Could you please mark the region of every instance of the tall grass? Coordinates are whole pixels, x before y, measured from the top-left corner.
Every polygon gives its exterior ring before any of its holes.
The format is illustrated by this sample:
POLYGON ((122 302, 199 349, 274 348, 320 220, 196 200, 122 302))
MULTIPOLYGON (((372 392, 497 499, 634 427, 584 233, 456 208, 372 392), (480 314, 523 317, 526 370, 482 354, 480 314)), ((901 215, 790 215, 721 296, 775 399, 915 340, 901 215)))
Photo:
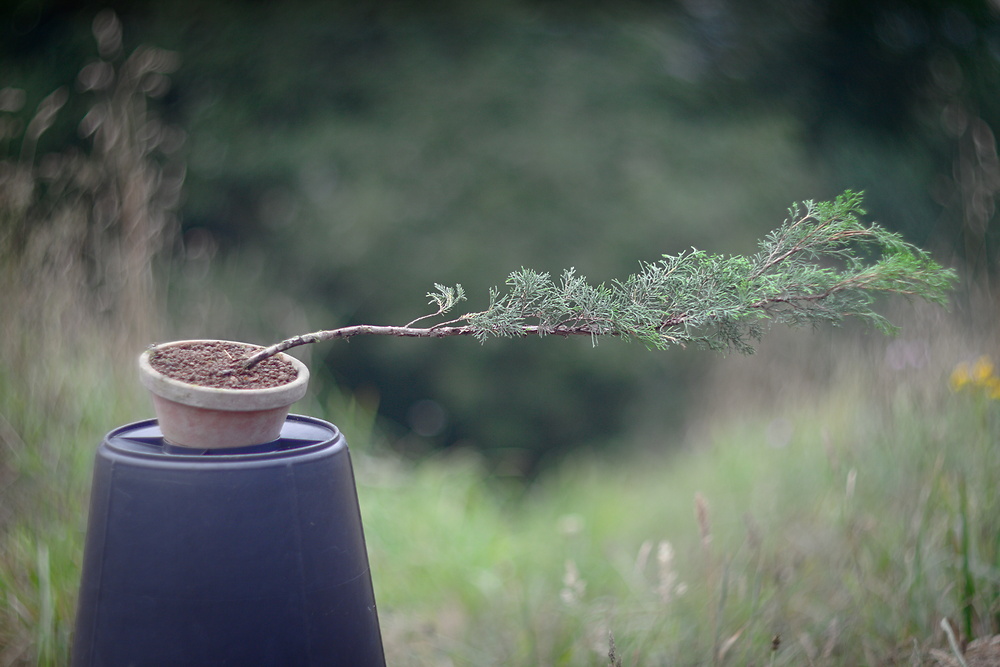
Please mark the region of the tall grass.
POLYGON ((609 461, 585 455, 520 493, 482 474, 469 457, 426 461, 409 468, 365 458, 359 480, 376 588, 388 651, 393 664, 606 664, 613 637, 615 658, 625 664, 932 664, 931 650, 949 650, 939 624, 946 617, 969 639, 998 633, 997 491, 999 402, 975 392, 954 392, 947 381, 954 364, 997 347, 993 332, 972 339, 948 329, 932 314, 908 324, 916 338, 882 342, 822 336, 798 345, 779 335, 758 359, 730 360, 735 368, 714 379, 714 417, 685 437, 678 452, 665 455, 661 443, 648 443, 645 452, 609 461), (795 399, 785 398, 761 411, 746 397, 736 409, 723 407, 749 387, 759 363, 782 369, 795 399), (832 367, 828 354, 840 359, 822 387, 810 386, 813 371, 832 367))
POLYGON ((165 90, 164 74, 175 65, 171 54, 145 46, 125 55, 120 24, 112 12, 101 12, 93 23, 99 58, 81 69, 74 94, 87 95, 89 110, 78 127, 88 144, 45 153, 39 150, 71 93, 63 87, 44 98, 34 111, 25 112, 26 93, 9 87, 0 91, 0 329, 0 664, 66 665, 75 606, 89 476, 94 449, 110 426, 138 418, 144 407, 131 389, 133 352, 158 329, 160 308, 154 289, 152 272, 161 249, 170 242, 182 172, 171 161, 179 136, 148 111, 147 100, 165 90))

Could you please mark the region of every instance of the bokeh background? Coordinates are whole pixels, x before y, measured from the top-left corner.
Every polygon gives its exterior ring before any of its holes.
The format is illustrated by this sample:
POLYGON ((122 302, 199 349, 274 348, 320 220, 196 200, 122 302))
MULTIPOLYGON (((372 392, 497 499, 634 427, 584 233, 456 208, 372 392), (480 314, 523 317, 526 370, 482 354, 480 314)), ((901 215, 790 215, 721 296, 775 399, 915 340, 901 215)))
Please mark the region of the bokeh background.
MULTIPOLYGON (((864 190, 871 217, 935 251, 942 261, 986 272, 996 241, 988 232, 1000 179, 992 130, 999 115, 1000 27, 991 2, 772 1, 748 4, 712 0, 606 3, 570 2, 180 2, 115 2, 124 27, 124 50, 150 45, 174 52, 179 60, 153 102, 161 118, 182 133, 171 148, 184 192, 173 210, 178 227, 161 251, 157 284, 169 303, 169 316, 153 337, 222 337, 268 342, 306 331, 359 323, 404 323, 426 311, 424 295, 436 282, 466 286, 471 311, 485 304, 488 289, 522 266, 556 273, 571 266, 597 283, 634 272, 639 263, 694 246, 714 252, 753 252, 757 238, 781 222, 791 202, 831 198, 846 188, 864 190)), ((589 341, 355 341, 310 350, 320 389, 337 387, 376 405, 405 452, 468 445, 515 474, 530 474, 575 447, 608 447, 627 429, 681 429, 705 360, 689 353, 656 354, 610 341, 591 351, 589 341)), ((0 79, 27 94, 19 116, 26 122, 42 98, 61 86, 74 93, 36 150, 83 143, 77 127, 90 101, 78 92, 80 68, 97 57, 90 24, 106 3, 28 0, 7 5, 0 44, 0 79)))
POLYGON ((893 301, 878 307, 903 328, 895 340, 856 328, 772 331, 749 358, 680 348, 659 353, 615 340, 434 340, 362 338, 295 349, 313 370, 310 394, 294 409, 336 422, 351 442, 385 646, 392 665, 937 664, 934 651, 949 651, 942 618, 964 639, 1000 634, 1000 394, 995 205, 1000 186, 1000 4, 993 0, 404 1, 0 0, 0 666, 68 664, 94 449, 108 429, 152 415, 134 374, 135 356, 152 341, 208 336, 267 344, 299 333, 353 324, 403 324, 430 311, 425 295, 436 283, 464 285, 472 311, 521 266, 558 274, 570 266, 597 283, 624 277, 646 262, 695 247, 714 253, 750 253, 796 201, 831 199, 846 189, 863 190, 870 218, 904 235, 962 276, 949 309, 893 301))

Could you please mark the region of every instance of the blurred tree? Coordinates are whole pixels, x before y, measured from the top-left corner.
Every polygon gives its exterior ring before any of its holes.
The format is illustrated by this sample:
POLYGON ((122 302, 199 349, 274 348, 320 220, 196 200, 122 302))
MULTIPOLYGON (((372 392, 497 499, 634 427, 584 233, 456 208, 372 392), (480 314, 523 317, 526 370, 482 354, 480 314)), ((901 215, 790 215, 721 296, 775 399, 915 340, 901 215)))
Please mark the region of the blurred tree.
MULTIPOLYGON (((164 102, 166 117, 189 132, 182 258, 217 253, 214 274, 178 271, 172 280, 177 321, 197 319, 198 330, 263 341, 338 323, 408 321, 414 301, 436 282, 465 284, 471 294, 483 294, 521 265, 554 272, 573 265, 597 282, 632 273, 637 263, 697 245, 718 252, 746 252, 756 237, 779 222, 789 202, 863 188, 873 217, 923 245, 945 240, 971 258, 989 257, 996 178, 995 127, 998 39, 995 10, 985 1, 802 0, 589 3, 519 2, 224 2, 125 0, 113 3, 134 43, 151 42, 180 53, 184 61, 164 102), (228 295, 229 307, 194 308, 211 278, 228 295), (305 315, 290 315, 289 298, 305 305, 305 315)), ((431 348, 404 341, 358 341, 330 347, 326 362, 337 383, 381 396, 380 408, 413 442, 470 443, 529 468, 551 451, 604 443, 636 419, 664 425, 681 419, 687 387, 706 360, 646 353, 610 343, 594 354, 586 341, 546 341, 508 346, 454 340, 431 348), (442 407, 435 433, 416 426, 422 407, 442 407)), ((35 0, 4 11, 0 37, 0 87, 10 81, 36 94, 73 81, 78 63, 90 57, 87 27, 106 2, 35 0)))

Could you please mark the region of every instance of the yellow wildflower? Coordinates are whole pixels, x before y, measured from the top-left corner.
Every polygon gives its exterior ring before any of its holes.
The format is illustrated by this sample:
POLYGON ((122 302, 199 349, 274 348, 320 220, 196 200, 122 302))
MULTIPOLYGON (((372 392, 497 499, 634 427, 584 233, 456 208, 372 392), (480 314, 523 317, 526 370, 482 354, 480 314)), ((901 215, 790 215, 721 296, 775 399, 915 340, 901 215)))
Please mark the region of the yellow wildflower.
POLYGON ((956 366, 951 374, 949 381, 949 385, 952 390, 953 391, 957 392, 961 390, 969 383, 970 379, 969 365, 965 362, 961 362, 956 366))
POLYGON ((949 378, 949 387, 955 392, 966 390, 981 392, 991 400, 1000 400, 1000 377, 996 373, 996 369, 991 359, 987 356, 982 356, 971 365, 965 361, 956 365, 949 378))
POLYGON ((972 381, 979 386, 986 386, 989 381, 994 375, 994 365, 988 356, 981 356, 975 363, 971 371, 972 381))

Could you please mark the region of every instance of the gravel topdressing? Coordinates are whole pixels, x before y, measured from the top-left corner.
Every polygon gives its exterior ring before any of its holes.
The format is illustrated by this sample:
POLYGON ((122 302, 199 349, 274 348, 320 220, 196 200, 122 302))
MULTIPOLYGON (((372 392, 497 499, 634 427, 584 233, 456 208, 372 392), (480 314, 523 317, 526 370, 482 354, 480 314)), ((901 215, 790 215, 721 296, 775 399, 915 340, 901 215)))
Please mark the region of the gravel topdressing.
POLYGON ((261 348, 247 344, 215 342, 195 342, 155 349, 150 355, 150 365, 159 372, 169 377, 186 383, 209 387, 235 389, 256 389, 276 387, 292 382, 297 376, 297 370, 289 361, 273 357, 264 360, 248 371, 243 370, 243 365, 250 356, 261 348))

